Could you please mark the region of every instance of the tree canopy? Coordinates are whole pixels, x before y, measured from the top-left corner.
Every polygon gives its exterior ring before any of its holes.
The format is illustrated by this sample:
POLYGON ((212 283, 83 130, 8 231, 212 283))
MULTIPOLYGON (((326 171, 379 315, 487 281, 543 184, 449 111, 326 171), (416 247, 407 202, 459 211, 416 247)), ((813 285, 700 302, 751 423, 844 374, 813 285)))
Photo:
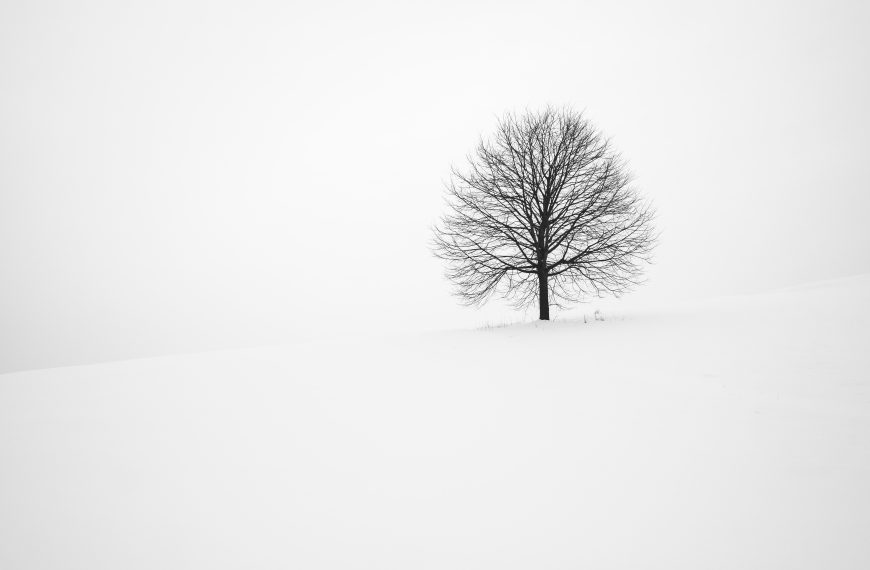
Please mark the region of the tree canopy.
POLYGON ((509 114, 500 120, 493 137, 480 142, 464 170, 454 168, 447 189, 448 210, 434 230, 434 253, 447 263, 446 275, 455 285, 455 293, 467 304, 479 304, 499 293, 520 308, 538 302, 541 319, 549 319, 549 307, 609 294, 620 295, 641 282, 644 265, 649 262, 655 241, 652 207, 638 195, 624 160, 611 147, 610 143, 582 114, 568 109, 549 109, 517 115, 509 114))

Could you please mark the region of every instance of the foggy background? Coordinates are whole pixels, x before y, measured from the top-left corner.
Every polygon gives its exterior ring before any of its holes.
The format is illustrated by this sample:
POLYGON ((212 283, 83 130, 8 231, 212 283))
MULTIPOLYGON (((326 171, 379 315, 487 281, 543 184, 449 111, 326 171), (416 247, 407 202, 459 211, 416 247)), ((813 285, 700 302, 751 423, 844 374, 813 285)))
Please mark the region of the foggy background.
POLYGON ((629 161, 643 194, 655 202, 662 236, 648 285, 633 296, 649 301, 754 291, 870 271, 869 200, 870 3, 864 2, 730 2, 704 7, 688 2, 559 3, 553 2, 43 2, 7 1, 0 6, 0 372, 285 340, 321 334, 469 327, 500 319, 522 318, 495 302, 480 311, 459 306, 428 247, 431 226, 443 211, 443 180, 506 111, 566 104, 585 111, 629 161))

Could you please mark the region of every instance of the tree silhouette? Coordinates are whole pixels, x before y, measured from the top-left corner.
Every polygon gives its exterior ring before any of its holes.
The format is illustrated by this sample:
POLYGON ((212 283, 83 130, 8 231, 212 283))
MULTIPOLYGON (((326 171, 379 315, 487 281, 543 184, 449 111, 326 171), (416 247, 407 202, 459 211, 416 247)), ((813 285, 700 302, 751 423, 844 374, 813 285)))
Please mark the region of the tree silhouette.
POLYGON ((549 320, 551 303, 556 306, 608 293, 618 296, 640 282, 643 266, 649 260, 655 240, 651 207, 638 196, 623 160, 610 147, 609 141, 578 112, 548 108, 540 112, 528 112, 521 116, 507 114, 499 123, 493 138, 481 141, 464 172, 454 168, 447 189, 448 212, 434 229, 434 253, 447 262, 446 276, 456 285, 456 293, 466 304, 480 304, 497 292, 519 307, 531 305, 537 298, 541 320, 549 320))

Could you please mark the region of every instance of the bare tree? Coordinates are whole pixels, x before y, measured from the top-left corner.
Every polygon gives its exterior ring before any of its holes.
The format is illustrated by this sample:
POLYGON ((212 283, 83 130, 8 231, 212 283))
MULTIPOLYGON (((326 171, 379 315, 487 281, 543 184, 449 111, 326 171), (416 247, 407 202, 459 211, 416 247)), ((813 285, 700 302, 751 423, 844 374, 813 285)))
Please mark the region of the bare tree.
POLYGON ((551 306, 610 293, 617 296, 639 283, 644 263, 649 261, 655 240, 652 208, 637 195, 624 161, 610 147, 609 141, 578 112, 549 109, 520 116, 508 114, 499 122, 495 135, 488 141, 482 139, 464 172, 454 169, 447 188, 449 211, 435 228, 434 253, 447 262, 447 276, 456 286, 456 294, 467 304, 481 304, 497 291, 520 308, 538 301, 541 320, 549 320, 551 306))

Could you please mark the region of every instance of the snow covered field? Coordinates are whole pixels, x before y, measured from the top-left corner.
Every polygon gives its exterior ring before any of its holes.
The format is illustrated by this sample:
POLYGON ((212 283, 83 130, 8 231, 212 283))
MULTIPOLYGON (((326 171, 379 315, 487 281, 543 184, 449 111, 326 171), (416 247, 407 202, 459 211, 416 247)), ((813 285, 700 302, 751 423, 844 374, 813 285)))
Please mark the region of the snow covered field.
POLYGON ((288 346, 148 359, 0 375, 0 569, 171 569, 175 568, 424 569, 867 569, 870 561, 870 275, 757 295, 605 314, 606 321, 554 321, 480 330, 302 343, 288 346))

